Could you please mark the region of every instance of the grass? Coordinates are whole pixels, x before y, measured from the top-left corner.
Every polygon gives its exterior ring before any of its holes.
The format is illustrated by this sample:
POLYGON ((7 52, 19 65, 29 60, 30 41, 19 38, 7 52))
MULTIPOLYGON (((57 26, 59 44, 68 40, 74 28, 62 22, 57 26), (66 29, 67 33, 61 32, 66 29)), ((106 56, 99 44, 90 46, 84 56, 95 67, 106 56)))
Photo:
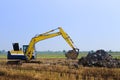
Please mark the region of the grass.
MULTIPOLYGON (((57 64, 55 65, 41 64, 25 63, 22 65, 6 65, 6 61, 0 61, 0 67, 1 65, 0 72, 0 80, 120 80, 120 69, 118 68, 102 68, 90 67, 92 68, 86 67, 80 67, 78 68, 70 67, 66 65, 61 65, 57 64)), ((58 61, 64 62, 64 59, 51 59, 48 61, 52 62, 53 61, 57 62, 58 61)), ((40 60, 45 62, 46 61, 49 59, 40 59, 40 60)))
MULTIPOLYGON (((64 54, 65 53, 57 53, 51 52, 53 53, 39 53, 37 54, 37 58, 66 58, 64 54)), ((120 59, 120 52, 116 52, 118 53, 114 52, 109 54, 113 56, 113 58, 117 58, 120 59)), ((87 52, 80 52, 78 58, 79 58, 83 57, 87 55, 87 52)))
POLYGON ((65 55, 62 53, 38 53, 37 56, 37 58, 65 58, 65 55))
POLYGON ((114 58, 116 58, 120 59, 120 52, 114 52, 110 53, 114 58))
MULTIPOLYGON (((38 60, 42 62, 41 64, 29 63, 24 63, 21 65, 7 65, 6 62, 6 55, 4 54, 0 54, 0 80, 120 80, 120 68, 105 68, 89 67, 85 67, 79 66, 79 68, 77 68, 72 64, 77 62, 77 60, 75 61, 70 61, 66 60, 64 54, 62 53, 56 53, 52 52, 54 53, 38 53, 37 56, 37 60, 38 60)), ((119 58, 120 60, 120 53, 111 53, 111 55, 115 58, 119 58)), ((80 53, 78 59, 81 57, 85 56, 88 54, 86 53, 80 53)))
MULTIPOLYGON (((37 58, 66 58, 64 53, 60 52, 60 53, 51 52, 53 53, 39 53, 37 54, 37 58)), ((87 53, 80 53, 78 57, 79 58, 83 57, 87 55, 87 53)))
POLYGON ((1 52, 0 57, 1 58, 7 58, 7 54, 2 54, 1 52))
MULTIPOLYGON (((66 58, 64 54, 65 53, 59 52, 38 52, 37 54, 37 58, 66 58)), ((112 58, 116 58, 120 59, 120 52, 113 52, 109 53, 114 57, 112 58)), ((87 52, 80 52, 78 58, 79 58, 83 57, 87 55, 87 52)), ((2 54, 1 52, 0 57, 1 58, 7 58, 7 54, 2 54)))

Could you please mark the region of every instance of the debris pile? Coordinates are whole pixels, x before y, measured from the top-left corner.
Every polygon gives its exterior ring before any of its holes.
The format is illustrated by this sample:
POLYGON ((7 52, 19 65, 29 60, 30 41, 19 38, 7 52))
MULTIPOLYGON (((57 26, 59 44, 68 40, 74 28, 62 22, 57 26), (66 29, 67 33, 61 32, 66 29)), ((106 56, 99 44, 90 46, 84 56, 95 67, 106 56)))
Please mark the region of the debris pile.
POLYGON ((103 50, 98 50, 95 52, 89 52, 87 56, 85 57, 80 58, 78 62, 79 65, 87 66, 92 67, 92 66, 101 67, 116 68, 120 68, 120 60, 119 59, 115 59, 109 54, 105 51, 103 50))

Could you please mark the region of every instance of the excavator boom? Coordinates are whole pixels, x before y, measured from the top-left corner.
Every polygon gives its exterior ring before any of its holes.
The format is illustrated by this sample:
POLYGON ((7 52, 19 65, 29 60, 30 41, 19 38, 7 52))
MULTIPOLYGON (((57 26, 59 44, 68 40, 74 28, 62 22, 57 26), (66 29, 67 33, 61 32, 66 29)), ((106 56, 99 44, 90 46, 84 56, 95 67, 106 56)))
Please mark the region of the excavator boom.
MULTIPOLYGON (((32 58, 33 53, 35 49, 34 48, 35 44, 40 41, 50 38, 57 37, 55 36, 60 36, 61 35, 73 50, 71 51, 69 51, 69 55, 66 55, 66 57, 71 58, 74 54, 75 55, 77 55, 72 59, 76 59, 79 53, 79 50, 78 49, 74 47, 73 42, 72 40, 64 30, 60 27, 56 28, 58 29, 54 29, 42 34, 40 34, 32 38, 30 42, 27 50, 25 54, 25 55, 27 59, 27 60, 31 60, 32 58), (53 32, 57 30, 58 30, 60 31, 57 32, 53 32), (72 56, 70 55, 72 54, 72 56), (77 50, 78 50, 78 51, 77 52, 77 50), (72 52, 72 53, 71 53, 71 52, 72 52), (70 56, 71 56, 71 57, 70 57, 70 56)), ((67 53, 66 52, 66 54, 67 54, 67 53)))

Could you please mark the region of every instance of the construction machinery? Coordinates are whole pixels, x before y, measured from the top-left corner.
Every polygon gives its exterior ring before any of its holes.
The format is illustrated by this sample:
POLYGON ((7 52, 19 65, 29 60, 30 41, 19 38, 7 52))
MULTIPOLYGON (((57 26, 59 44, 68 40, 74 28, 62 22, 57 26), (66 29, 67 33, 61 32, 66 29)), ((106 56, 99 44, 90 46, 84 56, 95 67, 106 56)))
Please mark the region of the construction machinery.
POLYGON ((35 44, 40 41, 51 38, 58 36, 60 36, 60 34, 69 45, 72 49, 73 50, 71 50, 66 53, 65 52, 65 56, 69 59, 76 59, 77 58, 79 53, 79 49, 75 47, 74 48, 74 44, 72 40, 64 30, 60 27, 56 28, 58 29, 54 29, 49 31, 42 34, 37 35, 31 39, 30 43, 28 44, 30 45, 23 45, 23 46, 22 50, 20 47, 19 49, 19 44, 17 43, 13 43, 13 50, 9 51, 8 50, 8 55, 7 56, 8 60, 18 60, 18 62, 21 60, 27 61, 31 61, 31 60, 36 58, 35 44), (54 31, 59 30, 56 32, 54 31))

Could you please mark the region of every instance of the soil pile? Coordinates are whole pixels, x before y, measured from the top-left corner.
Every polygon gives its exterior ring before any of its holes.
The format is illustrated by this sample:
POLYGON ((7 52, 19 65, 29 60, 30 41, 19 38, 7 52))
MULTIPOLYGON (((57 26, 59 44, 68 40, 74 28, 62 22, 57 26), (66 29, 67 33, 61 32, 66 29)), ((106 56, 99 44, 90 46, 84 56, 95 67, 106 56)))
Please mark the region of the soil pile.
POLYGON ((80 58, 78 62, 79 65, 87 66, 92 67, 92 66, 101 67, 116 68, 120 68, 120 60, 119 59, 115 59, 109 54, 105 51, 103 50, 98 50, 95 52, 89 52, 87 56, 85 57, 80 58))

